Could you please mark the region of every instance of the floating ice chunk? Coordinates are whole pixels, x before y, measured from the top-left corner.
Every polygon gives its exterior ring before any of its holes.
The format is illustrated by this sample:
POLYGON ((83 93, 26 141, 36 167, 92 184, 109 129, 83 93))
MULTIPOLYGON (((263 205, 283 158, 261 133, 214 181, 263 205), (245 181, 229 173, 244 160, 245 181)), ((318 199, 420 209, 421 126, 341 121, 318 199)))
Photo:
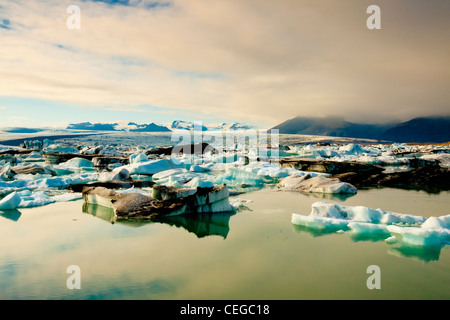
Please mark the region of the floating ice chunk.
MULTIPOLYGON (((427 219, 421 216, 417 216, 386 211, 359 206, 343 206, 338 204, 325 202, 317 202, 312 205, 312 210, 310 216, 304 216, 296 214, 292 214, 292 223, 315 229, 322 229, 330 225, 334 225, 345 226, 351 229, 353 233, 357 234, 389 236, 395 236, 404 244, 416 246, 435 246, 449 243, 450 239, 450 215, 438 217, 431 217, 427 219)), ((392 237, 387 243, 394 243, 392 237)))
POLYGON ((278 185, 282 190, 291 191, 297 191, 311 193, 319 193, 342 194, 352 194, 357 193, 357 189, 352 185, 348 183, 342 182, 338 179, 332 179, 322 176, 311 177, 311 175, 306 175, 302 176, 290 176, 283 178, 279 180, 278 185))
POLYGON ((435 217, 429 217, 421 226, 421 228, 428 229, 437 229, 439 228, 450 229, 450 215, 445 215, 447 216, 435 217))
POLYGON ((237 210, 238 209, 244 207, 246 207, 246 205, 253 202, 253 200, 249 200, 236 197, 231 197, 233 198, 229 198, 229 202, 231 206, 237 210))
POLYGON ((247 165, 244 169, 245 171, 253 173, 259 176, 263 176, 273 178, 282 178, 286 177, 290 175, 290 171, 286 168, 283 168, 279 166, 274 164, 264 163, 256 163, 258 164, 253 164, 247 165))
POLYGON ((192 165, 189 170, 192 172, 198 172, 205 173, 203 172, 208 172, 211 170, 208 167, 200 165, 192 165))
POLYGON ((59 165, 67 168, 92 168, 94 167, 94 163, 91 161, 83 158, 75 157, 77 158, 73 158, 65 162, 59 165))
POLYGON ((23 157, 23 161, 27 162, 28 161, 43 161, 44 159, 42 155, 39 153, 34 151, 30 153, 30 154, 23 157))
POLYGON ((304 226, 310 228, 318 230, 333 229, 339 230, 343 230, 347 228, 348 222, 346 220, 327 217, 317 216, 307 216, 293 213, 291 218, 291 222, 296 225, 304 226))
POLYGON ((191 188, 195 188, 199 187, 204 188, 209 187, 213 187, 214 185, 212 181, 205 180, 200 178, 201 177, 196 177, 189 181, 189 182, 184 184, 183 187, 191 188))
POLYGON ((25 208, 34 207, 44 206, 48 204, 56 202, 56 201, 42 191, 37 191, 39 192, 34 192, 28 196, 26 196, 22 197, 19 207, 21 208, 25 208))
POLYGON ((383 161, 381 159, 374 157, 366 155, 367 156, 362 156, 357 158, 356 161, 361 163, 375 165, 379 165, 383 164, 383 161))
POLYGON ((420 157, 421 159, 430 160, 437 160, 440 162, 440 166, 443 167, 450 167, 450 154, 446 153, 440 153, 436 154, 424 155, 420 157))
POLYGON ((65 192, 65 193, 54 195, 51 198, 56 202, 65 202, 77 200, 82 199, 82 193, 73 193, 65 192))
POLYGON ((339 148, 339 151, 344 151, 345 154, 350 154, 354 155, 359 154, 366 153, 367 151, 363 149, 360 145, 356 144, 348 144, 339 148))
POLYGON ((25 208, 45 206, 46 205, 57 202, 63 202, 77 200, 82 198, 82 193, 71 193, 67 192, 51 196, 47 195, 44 191, 38 191, 21 196, 21 201, 18 207, 21 208, 25 208))
POLYGON ((174 163, 172 161, 165 159, 162 159, 158 160, 153 160, 135 163, 125 166, 129 170, 130 174, 139 174, 152 175, 165 170, 174 169, 175 167, 174 163))
POLYGON ((384 214, 380 222, 386 224, 393 224, 410 226, 419 225, 423 223, 426 219, 425 217, 419 216, 406 214, 402 214, 393 212, 384 212, 384 214))
POLYGON ((166 170, 156 173, 152 176, 152 179, 155 181, 160 180, 167 179, 171 176, 188 173, 189 171, 183 168, 178 168, 176 169, 172 169, 166 170))
POLYGON ((11 169, 12 168, 10 164, 8 162, 0 171, 0 181, 8 181, 13 179, 15 175, 15 171, 14 173, 11 169))
POLYGON ((99 174, 99 181, 103 182, 110 181, 122 181, 127 179, 131 176, 130 175, 129 171, 125 168, 123 167, 119 167, 110 172, 103 172, 99 174))
POLYGON ((22 190, 24 191, 19 191, 17 192, 21 198, 26 197, 31 195, 31 191, 29 190, 22 190))
POLYGON ((390 233, 387 228, 389 226, 382 224, 371 223, 363 222, 351 222, 347 225, 354 233, 363 234, 375 234, 390 235, 390 233))
POLYGON ((326 217, 338 219, 347 219, 347 217, 346 212, 341 210, 341 206, 337 204, 325 202, 316 202, 312 204, 312 210, 310 214, 311 216, 322 217, 326 217))
POLYGON ((390 225, 392 226, 388 226, 388 230, 395 235, 400 235, 402 243, 404 243, 415 246, 439 246, 443 243, 447 242, 450 238, 450 230, 441 228, 437 229, 430 229, 415 227, 404 227, 396 226, 390 225))
POLYGON ((134 154, 130 155, 129 159, 130 163, 131 164, 135 164, 141 162, 145 162, 149 160, 147 155, 142 153, 137 153, 139 154, 134 154))
POLYGON ((316 202, 312 204, 311 216, 316 216, 329 217, 350 220, 356 222, 364 222, 390 224, 399 224, 408 226, 419 225, 423 223, 426 219, 426 217, 404 214, 370 208, 363 206, 343 206, 335 203, 321 202, 316 202))
POLYGON ((340 207, 342 208, 347 212, 347 216, 353 221, 361 222, 378 223, 380 222, 383 217, 384 213, 381 209, 374 209, 362 206, 356 206, 352 207, 340 207))
POLYGON ((398 242, 398 238, 395 236, 391 236, 387 238, 386 237, 385 242, 389 244, 393 244, 398 242))
POLYGON ((44 148, 44 151, 47 153, 69 153, 74 154, 78 153, 78 151, 75 147, 62 145, 60 144, 52 144, 44 148))
POLYGON ((21 198, 19 194, 16 193, 18 192, 14 192, 1 199, 0 202, 0 209, 3 210, 9 210, 16 209, 20 203, 21 202, 21 198))
POLYGON ((256 174, 249 172, 236 168, 229 168, 226 173, 217 177, 214 181, 214 183, 219 185, 224 184, 228 186, 264 186, 264 179, 256 174))
POLYGON ((164 216, 177 215, 185 213, 226 212, 233 212, 233 208, 228 201, 229 194, 228 189, 223 186, 212 188, 180 189, 163 186, 153 186, 153 197, 149 197, 145 195, 135 192, 126 194, 117 192, 100 187, 86 188, 83 192, 83 198, 88 203, 101 205, 107 207, 113 208, 114 212, 118 217, 131 218, 139 217, 142 218, 147 217, 148 218, 157 215, 164 216))

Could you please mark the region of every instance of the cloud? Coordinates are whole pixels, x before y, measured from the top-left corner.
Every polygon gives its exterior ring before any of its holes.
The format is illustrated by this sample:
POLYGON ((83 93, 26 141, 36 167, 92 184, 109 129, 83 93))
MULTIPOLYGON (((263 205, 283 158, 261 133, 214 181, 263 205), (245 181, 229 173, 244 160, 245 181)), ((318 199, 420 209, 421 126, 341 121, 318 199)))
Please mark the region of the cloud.
POLYGON ((5 4, 2 14, 14 28, 0 30, 2 49, 0 57, 0 78, 9 80, 0 83, 0 95, 33 98, 81 105, 93 108, 113 107, 126 109, 148 104, 171 111, 182 110, 187 112, 275 124, 297 115, 313 116, 340 115, 353 120, 374 120, 382 118, 407 118, 419 115, 443 113, 449 111, 450 47, 448 40, 450 25, 447 15, 450 3, 444 0, 420 1, 378 1, 382 15, 382 30, 366 29, 366 8, 372 3, 358 0, 350 0, 345 2, 297 0, 272 1, 266 0, 227 1, 177 0, 169 2, 146 1, 56 1, 19 0, 5 4), (76 4, 81 8, 81 30, 70 30, 65 27, 67 5, 76 4))

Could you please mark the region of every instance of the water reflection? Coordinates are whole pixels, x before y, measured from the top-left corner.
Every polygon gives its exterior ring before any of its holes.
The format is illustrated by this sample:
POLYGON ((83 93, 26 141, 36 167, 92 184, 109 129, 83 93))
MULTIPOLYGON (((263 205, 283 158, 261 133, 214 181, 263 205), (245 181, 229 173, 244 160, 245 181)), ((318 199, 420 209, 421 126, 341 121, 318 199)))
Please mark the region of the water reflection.
POLYGON ((203 213, 201 214, 195 214, 161 217, 156 219, 155 222, 159 222, 186 229, 187 231, 195 234, 199 238, 215 235, 216 236, 220 236, 226 239, 229 232, 229 221, 231 216, 236 213, 203 213))
POLYGON ((331 225, 327 225, 322 228, 313 228, 301 225, 292 224, 294 231, 313 237, 318 237, 336 233, 339 232, 344 232, 350 230, 350 228, 346 227, 335 226, 331 225))
POLYGON ((13 221, 18 221, 21 216, 21 212, 15 209, 13 210, 1 210, 0 212, 0 216, 13 221))
POLYGON ((374 242, 383 241, 389 237, 391 235, 388 233, 352 233, 350 237, 353 242, 367 241, 374 242))
POLYGON ((399 247, 393 247, 388 250, 388 253, 395 255, 395 256, 411 258, 415 258, 421 261, 427 262, 434 261, 438 261, 439 259, 442 247, 440 246, 412 246, 403 244, 399 247))
POLYGON ((229 224, 230 217, 234 215, 236 212, 224 213, 211 213, 191 214, 172 216, 160 217, 156 217, 150 220, 140 219, 117 219, 112 208, 105 207, 87 203, 83 203, 83 212, 90 214, 103 220, 112 223, 116 223, 132 227, 138 227, 152 223, 161 223, 185 229, 189 232, 194 233, 199 239, 208 236, 219 236, 226 239, 230 229, 229 224))
POLYGON ((348 199, 356 195, 357 194, 341 194, 321 193, 302 193, 309 197, 313 197, 319 199, 329 200, 340 201, 344 202, 348 199))
MULTIPOLYGON (((333 234, 350 232, 350 239, 354 242, 368 241, 373 242, 385 241, 390 235, 390 233, 353 233, 349 227, 327 226, 321 229, 292 224, 294 231, 303 234, 314 237, 318 237, 333 234)), ((407 244, 400 241, 396 244, 390 244, 387 252, 398 257, 411 258, 426 262, 434 261, 438 261, 440 256, 441 250, 444 246, 416 246, 407 244)))

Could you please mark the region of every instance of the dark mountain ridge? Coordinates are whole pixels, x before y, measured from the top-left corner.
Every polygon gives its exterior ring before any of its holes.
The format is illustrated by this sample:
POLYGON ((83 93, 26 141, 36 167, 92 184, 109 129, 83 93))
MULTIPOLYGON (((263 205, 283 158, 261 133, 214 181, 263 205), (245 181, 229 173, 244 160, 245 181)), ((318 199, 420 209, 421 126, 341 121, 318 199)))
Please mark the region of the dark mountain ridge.
POLYGON ((354 138, 362 138, 379 140, 397 142, 413 142, 424 143, 431 142, 440 143, 450 141, 450 117, 418 117, 405 122, 398 123, 370 124, 357 123, 346 121, 342 118, 338 117, 326 117, 322 118, 316 117, 295 117, 284 122, 272 128, 278 129, 281 134, 294 134, 317 135, 354 138))

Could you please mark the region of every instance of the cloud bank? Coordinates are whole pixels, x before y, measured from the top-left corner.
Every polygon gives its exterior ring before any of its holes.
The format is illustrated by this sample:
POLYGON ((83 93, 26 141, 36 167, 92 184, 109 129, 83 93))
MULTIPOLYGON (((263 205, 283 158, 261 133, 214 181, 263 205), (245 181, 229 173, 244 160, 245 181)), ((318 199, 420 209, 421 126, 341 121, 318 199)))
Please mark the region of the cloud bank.
POLYGON ((450 62, 449 21, 450 2, 443 0, 422 1, 416 0, 376 1, 381 10, 381 30, 368 30, 366 8, 374 1, 252 0, 230 1, 214 0, 132 1, 58 1, 16 0, 0 6, 0 78, 0 96, 30 98, 82 105, 88 108, 133 108, 144 104, 174 112, 181 110, 273 125, 295 116, 316 116, 337 115, 352 120, 371 122, 395 118, 404 120, 423 115, 448 114, 450 98, 450 62), (66 27, 68 5, 79 5, 81 12, 81 30, 71 30, 66 27))

